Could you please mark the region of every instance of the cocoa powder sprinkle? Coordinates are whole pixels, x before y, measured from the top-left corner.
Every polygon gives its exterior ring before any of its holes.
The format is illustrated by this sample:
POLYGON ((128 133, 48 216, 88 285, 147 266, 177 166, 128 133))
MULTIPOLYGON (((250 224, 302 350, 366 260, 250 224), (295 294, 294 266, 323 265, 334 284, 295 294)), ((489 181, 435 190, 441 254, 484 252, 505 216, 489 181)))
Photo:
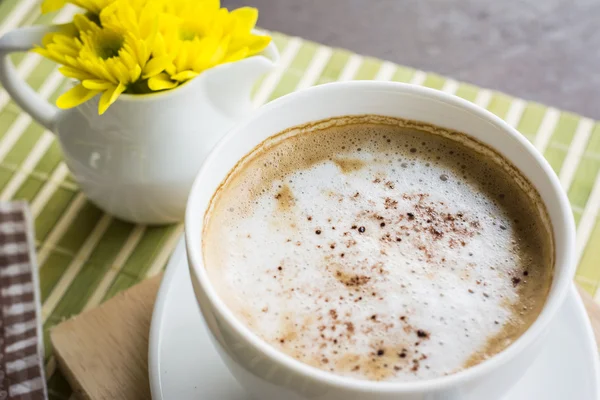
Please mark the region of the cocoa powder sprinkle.
POLYGON ((421 329, 420 329, 416 331, 418 338, 429 338, 429 333, 421 329))

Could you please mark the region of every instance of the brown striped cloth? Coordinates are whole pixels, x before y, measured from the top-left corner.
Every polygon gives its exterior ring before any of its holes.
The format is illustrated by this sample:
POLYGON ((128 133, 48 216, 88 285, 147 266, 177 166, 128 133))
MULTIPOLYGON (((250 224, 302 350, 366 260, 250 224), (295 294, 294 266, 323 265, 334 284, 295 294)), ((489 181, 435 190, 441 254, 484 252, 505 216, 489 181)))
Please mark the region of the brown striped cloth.
POLYGON ((40 310, 39 291, 32 220, 29 214, 26 203, 20 202, 5 203, 0 203, 0 400, 40 400, 47 399, 43 365, 43 345, 40 318, 40 310))

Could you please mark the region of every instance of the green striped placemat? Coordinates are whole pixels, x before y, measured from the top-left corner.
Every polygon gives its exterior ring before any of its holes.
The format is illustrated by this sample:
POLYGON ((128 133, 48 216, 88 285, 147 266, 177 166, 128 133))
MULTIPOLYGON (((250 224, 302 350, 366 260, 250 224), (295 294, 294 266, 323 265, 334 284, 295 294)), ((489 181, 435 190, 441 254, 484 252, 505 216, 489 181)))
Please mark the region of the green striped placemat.
MULTIPOLYGON (((56 368, 48 338, 48 330, 58 322, 93 306, 141 280, 161 271, 182 231, 181 225, 160 228, 131 225, 111 218, 89 203, 79 191, 61 158, 61 152, 52 134, 35 123, 11 101, 3 89, 0 93, 0 200, 25 199, 30 203, 35 222, 46 346, 46 359, 50 398, 67 400, 72 392, 56 368)), ((570 199, 577 224, 577 254, 579 265, 576 280, 589 292, 595 295, 600 281, 600 223, 598 216, 600 205, 600 125, 589 119, 503 94, 398 65, 274 33, 274 40, 282 55, 280 65, 255 88, 254 101, 257 106, 294 90, 332 81, 358 79, 390 80, 418 84, 455 94, 488 109, 514 126, 542 152, 557 173, 570 199)), ((53 102, 64 89, 65 82, 53 63, 34 54, 18 54, 13 57, 21 76, 44 97, 53 102)), ((68 21, 76 10, 68 6, 56 14, 40 15, 38 0, 3 0, 0 4, 0 35, 18 26, 68 21)))

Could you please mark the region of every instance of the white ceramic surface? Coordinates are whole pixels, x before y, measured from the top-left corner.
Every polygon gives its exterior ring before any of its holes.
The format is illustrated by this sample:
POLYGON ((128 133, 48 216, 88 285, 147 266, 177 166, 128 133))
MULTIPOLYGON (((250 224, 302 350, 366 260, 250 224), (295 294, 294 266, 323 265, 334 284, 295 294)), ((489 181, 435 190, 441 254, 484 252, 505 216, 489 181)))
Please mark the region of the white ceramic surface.
POLYGON ((334 400, 342 397, 356 400, 497 400, 524 375, 544 346, 549 324, 557 312, 571 287, 575 270, 574 253, 575 227, 568 199, 551 167, 533 145, 513 128, 495 115, 461 98, 424 87, 390 82, 356 81, 325 84, 284 96, 264 106, 231 130, 213 150, 203 165, 191 191, 186 212, 187 253, 196 297, 222 358, 238 381, 246 390, 259 398, 313 399, 334 400), (548 299, 541 313, 532 326, 509 347, 482 363, 454 374, 433 379, 408 382, 374 382, 344 377, 306 365, 268 345, 239 321, 212 287, 203 264, 201 244, 205 212, 215 191, 237 162, 265 139, 291 127, 337 116, 374 114, 411 119, 449 128, 465 133, 492 147, 513 163, 536 187, 546 205, 553 227, 555 242, 555 273, 548 299))
POLYGON ((89 199, 105 211, 120 218, 138 223, 151 224, 169 223, 182 220, 190 187, 204 159, 215 144, 234 124, 253 110, 250 95, 253 85, 259 77, 273 68, 279 57, 275 46, 272 42, 262 54, 207 70, 194 79, 174 90, 145 95, 123 95, 101 116, 97 115, 99 96, 73 109, 60 110, 39 97, 17 74, 8 56, 11 52, 28 50, 41 42, 41 38, 55 27, 27 27, 12 31, 0 38, 0 80, 7 91, 20 106, 42 125, 58 136, 66 163, 83 191, 89 199))
MULTIPOLYGON (((242 390, 225 366, 213 345, 205 322, 196 304, 188 270, 183 238, 179 243, 168 265, 155 306, 151 329, 149 353, 149 373, 153 400, 249 400, 250 396, 242 390)), ((598 361, 596 349, 589 322, 576 291, 572 287, 567 299, 551 324, 547 342, 536 362, 516 386, 502 399, 507 400, 595 400, 599 400, 598 361)))

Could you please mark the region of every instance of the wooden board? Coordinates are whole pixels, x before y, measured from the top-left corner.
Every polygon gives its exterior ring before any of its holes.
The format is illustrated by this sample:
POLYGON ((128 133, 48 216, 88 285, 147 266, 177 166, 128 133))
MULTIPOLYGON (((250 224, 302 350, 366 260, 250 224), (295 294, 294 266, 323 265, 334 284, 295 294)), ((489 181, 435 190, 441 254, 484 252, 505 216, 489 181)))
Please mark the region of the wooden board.
POLYGON ((147 361, 149 332, 153 307, 160 282, 162 276, 157 276, 141 283, 117 295, 100 306, 59 324, 51 331, 51 339, 59 367, 80 399, 96 400, 147 400, 151 398, 148 377, 147 361))
MULTIPOLYGON (((51 333, 51 338, 60 369, 76 392, 79 398, 95 400, 149 400, 150 396, 147 365, 148 338, 153 307, 161 277, 156 277, 139 284, 120 294, 96 308, 60 324, 51 333)), ((580 290, 585 305, 591 320, 598 344, 600 342, 600 308, 586 292, 580 290)))

